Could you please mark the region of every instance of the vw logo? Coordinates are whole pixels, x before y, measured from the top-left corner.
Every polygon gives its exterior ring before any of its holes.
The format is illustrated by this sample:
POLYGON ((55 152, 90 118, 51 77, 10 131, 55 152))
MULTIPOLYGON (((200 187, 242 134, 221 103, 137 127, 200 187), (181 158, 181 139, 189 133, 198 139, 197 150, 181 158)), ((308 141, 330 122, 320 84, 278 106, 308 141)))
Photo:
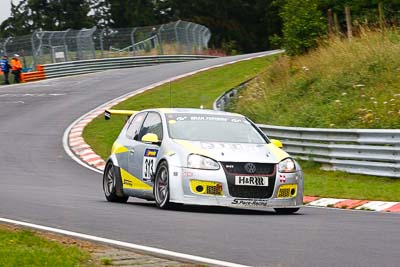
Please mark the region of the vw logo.
POLYGON ((256 172, 256 168, 255 164, 251 163, 246 163, 244 166, 245 170, 250 174, 254 174, 256 172))

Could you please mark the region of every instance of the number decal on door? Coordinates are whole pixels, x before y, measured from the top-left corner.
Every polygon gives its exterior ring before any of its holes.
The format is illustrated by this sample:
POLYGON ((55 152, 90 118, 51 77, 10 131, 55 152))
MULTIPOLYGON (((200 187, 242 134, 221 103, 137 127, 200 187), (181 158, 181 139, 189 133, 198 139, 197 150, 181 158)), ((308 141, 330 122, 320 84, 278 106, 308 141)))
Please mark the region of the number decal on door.
POLYGON ((146 149, 144 155, 143 164, 142 168, 143 172, 142 179, 145 181, 150 181, 152 177, 155 172, 156 166, 156 160, 158 152, 158 150, 152 149, 146 149))
POLYGON ((151 180, 151 178, 155 171, 155 158, 146 157, 144 158, 143 171, 143 180, 151 180))

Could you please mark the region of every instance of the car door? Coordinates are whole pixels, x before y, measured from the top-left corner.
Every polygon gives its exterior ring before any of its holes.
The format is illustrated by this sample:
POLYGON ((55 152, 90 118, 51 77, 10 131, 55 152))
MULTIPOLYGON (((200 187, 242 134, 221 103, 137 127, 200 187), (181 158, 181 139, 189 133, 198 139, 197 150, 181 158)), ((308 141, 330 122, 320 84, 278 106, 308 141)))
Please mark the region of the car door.
POLYGON ((143 123, 138 136, 138 141, 134 148, 134 153, 129 153, 130 160, 129 160, 133 169, 133 175, 138 178, 147 183, 151 183, 152 177, 156 170, 156 165, 159 154, 160 146, 156 144, 151 144, 140 141, 144 135, 151 133, 157 135, 159 141, 162 142, 163 134, 162 127, 162 123, 161 116, 156 112, 149 112, 146 117, 143 123))
POLYGON ((145 118, 146 118, 147 112, 143 112, 136 114, 131 121, 126 131, 125 137, 126 143, 126 148, 128 149, 127 162, 123 162, 127 165, 122 167, 132 175, 134 175, 135 166, 135 162, 133 162, 134 158, 133 158, 136 148, 140 143, 138 140, 141 127, 145 118))

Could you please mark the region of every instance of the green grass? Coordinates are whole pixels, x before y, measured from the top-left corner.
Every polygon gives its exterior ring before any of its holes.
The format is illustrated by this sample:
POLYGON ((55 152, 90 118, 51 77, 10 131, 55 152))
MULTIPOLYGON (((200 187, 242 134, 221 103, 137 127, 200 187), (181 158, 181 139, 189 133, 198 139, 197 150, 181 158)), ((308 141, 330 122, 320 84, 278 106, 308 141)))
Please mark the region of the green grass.
MULTIPOLYGON (((274 56, 269 56, 241 62, 210 70, 210 71, 199 73, 190 77, 184 78, 169 84, 164 85, 138 95, 114 107, 114 109, 123 109, 140 110, 148 108, 179 107, 190 107, 199 108, 200 106, 211 109, 215 99, 227 90, 232 88, 257 75, 273 62, 274 56)), ((109 156, 112 144, 118 135, 120 130, 124 124, 125 118, 119 118, 115 115, 111 121, 105 121, 101 115, 85 128, 83 135, 85 140, 99 155, 105 159, 109 156)))
POLYGON ((311 196, 340 198, 359 199, 390 201, 400 201, 400 179, 379 177, 345 173, 340 171, 326 171, 319 169, 320 165, 316 163, 304 162, 302 160, 301 165, 303 169, 305 177, 305 195, 311 196))
MULTIPOLYGON (((274 71, 274 68, 269 68, 272 58, 251 60, 202 73, 174 82, 170 85, 165 85, 139 95, 120 104, 113 108, 139 110, 144 108, 161 107, 170 107, 170 87, 173 99, 172 107, 198 107, 202 105, 206 108, 211 108, 213 101, 223 92, 237 85, 261 72, 274 71)), ((312 196, 380 200, 400 201, 400 179, 393 179, 320 170, 316 163, 302 162, 305 174, 305 194, 312 196)), ((106 122, 102 117, 96 119, 84 129, 84 137, 87 143, 101 156, 106 159, 109 155, 112 144, 124 123, 125 118, 114 116, 112 120, 106 122)), ((289 117, 293 115, 286 113, 285 103, 289 107, 292 102, 281 101, 282 108, 274 111, 268 119, 262 116, 256 116, 256 123, 274 120, 274 116, 281 119, 278 124, 284 124, 285 115, 289 117)), ((266 105, 255 91, 245 96, 253 98, 247 105, 253 105, 259 102, 266 105)), ((266 108, 262 106, 257 106, 261 114, 266 108)), ((312 105, 312 100, 308 98, 308 103, 302 103, 312 105)), ((281 59, 272 65, 280 64, 281 59)), ((284 93, 280 91, 279 95, 284 93)))
POLYGON ((6 229, 0 228, 0 266, 36 266, 40 267, 45 266, 49 267, 54 266, 54 267, 81 266, 95 266, 89 263, 90 255, 74 246, 65 246, 53 241, 49 241, 43 238, 36 236, 32 231, 22 230, 11 231, 6 229))
POLYGON ((389 128, 396 129, 400 128, 400 33, 392 29, 384 34, 380 32, 365 31, 360 38, 354 38, 352 42, 346 40, 334 39, 307 55, 294 58, 283 56, 244 90, 234 104, 231 110, 246 115, 255 121, 266 124, 288 126, 332 128, 389 128))

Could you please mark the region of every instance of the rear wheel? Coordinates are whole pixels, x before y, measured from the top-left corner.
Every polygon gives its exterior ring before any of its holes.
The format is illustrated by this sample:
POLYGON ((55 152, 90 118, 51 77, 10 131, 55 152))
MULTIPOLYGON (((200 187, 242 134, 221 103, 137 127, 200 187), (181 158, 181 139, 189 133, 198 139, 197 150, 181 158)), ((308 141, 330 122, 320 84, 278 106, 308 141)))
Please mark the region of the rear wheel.
POLYGON ((274 208, 275 212, 279 214, 291 214, 296 212, 299 211, 300 208, 274 208))
POLYGON ((114 166, 112 162, 108 162, 105 168, 105 170, 103 176, 103 188, 107 201, 111 202, 126 203, 129 197, 123 194, 122 185, 121 179, 117 167, 114 166))
POLYGON ((169 200, 170 193, 169 190, 169 173, 168 166, 166 162, 162 162, 159 166, 156 173, 154 184, 154 195, 156 204, 159 208, 164 209, 168 209, 173 207, 173 203, 170 203, 169 200))

